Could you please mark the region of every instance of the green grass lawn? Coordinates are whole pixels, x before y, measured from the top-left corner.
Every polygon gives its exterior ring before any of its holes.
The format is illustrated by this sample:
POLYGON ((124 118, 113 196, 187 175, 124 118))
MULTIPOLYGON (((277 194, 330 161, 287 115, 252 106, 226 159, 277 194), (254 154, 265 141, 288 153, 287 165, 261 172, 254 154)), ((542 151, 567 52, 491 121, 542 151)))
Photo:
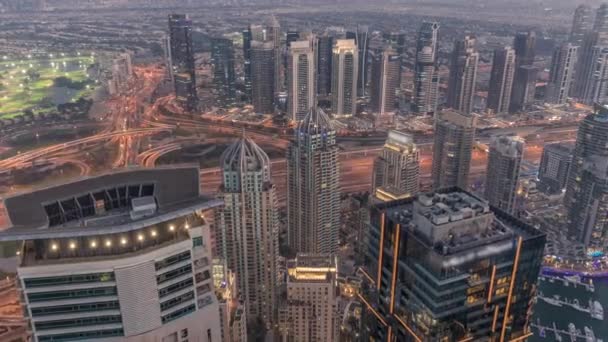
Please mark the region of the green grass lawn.
POLYGON ((21 115, 25 109, 31 109, 36 112, 48 110, 60 102, 67 102, 90 94, 92 90, 85 88, 76 91, 70 96, 53 96, 55 89, 54 80, 59 77, 65 77, 74 82, 83 82, 87 85, 94 82, 87 76, 87 68, 96 61, 90 56, 71 56, 42 59, 0 60, 0 118, 10 118, 21 115))

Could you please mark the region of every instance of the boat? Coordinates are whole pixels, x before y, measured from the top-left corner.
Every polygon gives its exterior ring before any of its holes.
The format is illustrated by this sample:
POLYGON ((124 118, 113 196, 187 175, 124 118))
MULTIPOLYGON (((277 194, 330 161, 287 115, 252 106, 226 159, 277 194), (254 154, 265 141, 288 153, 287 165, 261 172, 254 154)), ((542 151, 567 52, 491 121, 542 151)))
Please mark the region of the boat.
POLYGON ((592 302, 590 299, 589 304, 589 308, 591 316, 596 319, 603 321, 604 319, 604 312, 602 304, 598 301, 597 300, 592 302))

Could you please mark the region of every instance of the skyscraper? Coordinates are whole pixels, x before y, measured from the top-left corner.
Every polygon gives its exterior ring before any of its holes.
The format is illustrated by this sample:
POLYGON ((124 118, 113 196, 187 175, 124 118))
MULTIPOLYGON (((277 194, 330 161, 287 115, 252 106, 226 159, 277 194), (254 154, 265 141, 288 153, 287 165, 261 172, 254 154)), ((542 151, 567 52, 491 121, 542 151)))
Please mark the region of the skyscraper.
POLYGON ((251 103, 252 99, 251 69, 251 44, 253 40, 252 32, 250 25, 247 29, 243 30, 242 34, 243 40, 243 58, 244 66, 243 64, 244 80, 244 89, 246 102, 251 103))
POLYGON ((592 31, 597 33, 598 35, 597 45, 608 45, 608 4, 603 2, 597 10, 592 31))
POLYGON ((356 114, 357 86, 358 71, 359 61, 358 63, 359 54, 354 40, 350 39, 340 39, 335 41, 333 49, 332 76, 332 114, 337 117, 348 117, 356 114))
POLYGON ((573 17, 572 25, 569 40, 572 44, 581 47, 583 42, 585 34, 591 30, 592 26, 592 11, 590 6, 584 4, 580 4, 575 10, 573 17))
POLYGON ((451 110, 447 110, 439 113, 435 123, 432 170, 433 189, 440 189, 457 186, 465 190, 468 186, 468 180, 473 147, 475 140, 476 118, 469 113, 462 113, 451 110))
POLYGON ((219 206, 222 202, 200 196, 199 168, 186 166, 172 166, 163 168, 127 170, 98 175, 5 198, 4 203, 12 226, 0 233, 2 241, 21 241, 17 272, 24 302, 23 308, 31 319, 31 332, 35 341, 77 341, 104 339, 124 341, 175 341, 185 336, 192 340, 220 340, 221 332, 218 304, 212 280, 209 225, 203 216, 207 211, 219 206))
POLYGON ((252 102, 255 112, 267 114, 274 112, 275 84, 274 80, 275 74, 275 60, 276 54, 273 42, 267 42, 253 41, 251 44, 250 57, 251 55, 251 70, 252 92, 252 102))
POLYGON ((418 196, 419 197, 378 204, 372 208, 368 250, 364 270, 366 286, 360 298, 363 303, 363 341, 513 341, 528 335, 532 318, 532 307, 536 292, 536 284, 541 268, 546 237, 542 232, 504 212, 495 210, 479 197, 456 188, 418 196))
POLYGON ((549 193, 560 193, 565 189, 572 160, 573 146, 565 143, 555 143, 553 144, 545 145, 540 162, 538 177, 540 181, 539 186, 540 190, 549 193))
POLYGON ((218 196, 225 202, 223 208, 218 211, 216 242, 218 250, 227 268, 236 273, 238 296, 244 301, 247 317, 260 318, 269 326, 273 323, 277 304, 278 256, 278 220, 277 199, 274 186, 271 180, 270 162, 266 153, 249 138, 243 137, 226 149, 222 155, 220 164, 223 182, 218 196))
POLYGON ((357 96, 365 96, 366 92, 368 68, 369 40, 369 27, 358 24, 356 30, 352 31, 346 32, 346 39, 354 39, 357 47, 358 53, 357 82, 357 96))
POLYGON ((505 48, 495 50, 494 52, 487 103, 487 108, 491 110, 495 113, 504 113, 508 112, 512 92, 515 69, 515 51, 510 47, 503 47, 505 48))
POLYGON ((578 57, 578 61, 576 65, 576 73, 572 92, 572 96, 581 99, 585 97, 586 90, 592 77, 596 63, 594 54, 597 47, 608 47, 608 4, 602 4, 596 12, 593 28, 584 34, 579 48, 578 57))
POLYGON ((590 74, 588 75, 584 95, 582 99, 585 104, 592 105, 595 103, 603 104, 608 102, 608 47, 603 47, 597 46, 592 49, 591 58, 590 74))
POLYGON ((236 101, 235 76, 234 57, 233 44, 231 40, 226 38, 216 38, 212 40, 212 52, 211 56, 214 68, 214 86, 218 102, 222 107, 227 107, 235 105, 236 101))
POLYGON ((418 33, 416 49, 416 57, 414 69, 414 94, 412 110, 416 113, 423 114, 434 114, 436 110, 438 102, 438 90, 439 76, 436 64, 437 44, 437 37, 439 24, 435 22, 424 22, 421 26, 418 33))
POLYGON ((509 110, 511 112, 519 112, 526 109, 533 102, 535 98, 537 74, 538 74, 538 67, 531 65, 521 65, 515 72, 512 91, 511 104, 509 110))
POLYGON ((317 51, 316 44, 316 37, 312 36, 305 40, 293 41, 290 45, 288 55, 288 112, 289 118, 293 121, 301 121, 311 108, 316 108, 317 103, 316 98, 317 94, 316 85, 316 66, 317 51))
POLYGON ((338 235, 340 227, 340 187, 338 147, 336 143, 336 133, 331 124, 329 117, 320 109, 312 109, 300 123, 294 133, 294 139, 287 150, 287 167, 288 171, 287 194, 287 202, 288 212, 287 221, 289 246, 294 252, 311 253, 336 253, 338 246, 338 235))
POLYGON ((379 51, 372 55, 371 94, 371 105, 373 112, 377 114, 380 119, 388 114, 393 113, 395 109, 396 91, 399 87, 401 67, 401 58, 394 49, 389 46, 384 49, 379 51))
POLYGON ((332 80, 332 67, 333 51, 334 37, 327 33, 325 33, 318 37, 318 55, 317 59, 318 63, 317 72, 317 85, 318 95, 326 97, 331 93, 332 89, 331 78, 332 80))
POLYGON ((526 91, 530 88, 531 76, 537 76, 530 70, 533 66, 535 55, 536 35, 532 30, 527 32, 520 32, 515 35, 513 46, 515 54, 515 63, 512 89, 511 90, 511 95, 509 99, 508 108, 509 112, 516 112, 522 110, 534 98, 529 96, 530 92, 526 91))
POLYGON ((454 49, 451 57, 449 83, 448 84, 447 103, 448 107, 452 108, 458 111, 469 113, 473 110, 473 102, 476 88, 477 70, 479 55, 475 47, 476 39, 471 36, 466 36, 461 40, 457 40, 454 45, 454 49))
POLYGON ((387 139, 381 153, 374 162, 374 170, 372 182, 372 191, 376 198, 383 200, 389 200, 414 196, 418 193, 419 189, 420 163, 420 153, 415 143, 412 135, 391 130, 389 131, 387 139))
POLYGON ((524 141, 522 138, 515 136, 502 135, 493 137, 490 143, 486 175, 485 193, 484 194, 490 205, 491 205, 513 215, 515 207, 516 192, 518 184, 520 172, 520 168, 523 157, 524 147, 524 141))
POLYGON ((273 78, 274 80, 274 84, 273 88, 275 93, 279 92, 283 89, 283 85, 281 67, 281 30, 280 25, 278 21, 274 15, 268 18, 266 24, 266 41, 273 43, 275 56, 274 57, 274 74, 273 78))
POLYGON ((191 32, 192 28, 192 22, 188 19, 186 15, 178 14, 171 14, 169 17, 169 52, 172 80, 174 84, 176 98, 186 111, 192 111, 196 109, 198 100, 196 85, 196 77, 194 55, 191 32))
POLYGON ((575 46, 570 43, 566 43, 555 49, 552 60, 550 73, 549 77, 549 81, 547 85, 547 97, 546 102, 556 104, 564 104, 568 97, 576 63, 577 53, 577 46, 575 46))
POLYGON ((594 111, 590 114, 580 123, 569 174, 566 193, 564 202, 568 211, 569 227, 569 234, 590 248, 605 251, 608 244, 608 224, 606 220, 608 216, 608 135, 608 105, 596 105, 594 111))
POLYGON ((313 341, 326 342, 339 341, 338 331, 339 323, 337 287, 338 273, 338 264, 337 257, 327 254, 298 254, 295 260, 288 261, 287 289, 287 299, 284 310, 285 314, 285 326, 282 330, 282 341, 309 342, 313 341))

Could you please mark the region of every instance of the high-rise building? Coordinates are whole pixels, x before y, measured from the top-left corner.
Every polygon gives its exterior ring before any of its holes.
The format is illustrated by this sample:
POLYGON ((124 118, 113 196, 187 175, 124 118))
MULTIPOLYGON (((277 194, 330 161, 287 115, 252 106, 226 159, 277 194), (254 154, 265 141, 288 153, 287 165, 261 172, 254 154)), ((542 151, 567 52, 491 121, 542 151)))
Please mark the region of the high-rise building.
POLYGON ((541 190, 548 193, 560 193, 565 189, 572 160, 573 146, 565 143, 556 143, 554 144, 546 145, 543 150, 538 174, 540 191, 541 190))
POLYGON ((489 204, 511 214, 514 214, 516 194, 519 180, 521 163, 523 159, 524 147, 524 140, 518 136, 506 135, 492 137, 491 142, 490 141, 486 175, 486 179, 484 196, 489 202, 489 204))
POLYGON ((583 102, 589 105, 596 103, 604 104, 608 102, 608 47, 603 47, 597 46, 592 49, 591 58, 590 74, 588 76, 583 97, 582 96, 583 102))
POLYGON ((534 100, 535 98, 537 74, 538 74, 538 67, 531 65, 522 65, 515 71, 509 111, 512 112, 519 112, 527 109, 534 100))
POLYGON ((603 2, 597 10, 592 31, 598 34, 598 38, 597 45, 608 45, 608 4, 603 2))
POLYGON ((577 55, 577 46, 575 46, 570 43, 567 43, 555 49, 552 59, 548 85, 547 86, 547 95, 546 102, 554 104, 564 104, 568 98, 570 87, 572 82, 577 55))
POLYGON ((433 194, 420 195, 413 198, 378 204, 372 208, 368 252, 366 256, 364 279, 367 283, 360 298, 363 303, 363 340, 368 341, 514 341, 529 336, 533 301, 536 295, 536 284, 541 268, 546 237, 540 231, 508 214, 491 207, 482 199, 456 188, 452 188, 433 194))
POLYGON ((475 94, 477 74, 477 70, 479 55, 475 47, 476 39, 471 36, 466 36, 461 40, 457 40, 454 45, 454 49, 452 53, 450 67, 450 72, 447 95, 447 106, 455 110, 468 113, 473 111, 473 102, 475 94))
POLYGON ((568 179, 566 193, 564 202, 569 214, 569 234, 590 248, 606 251, 608 244, 608 200, 608 176, 608 134, 608 105, 596 105, 594 111, 590 114, 580 123, 568 179))
POLYGON ((333 49, 332 76, 332 114, 337 117, 349 117, 355 115, 356 111, 358 68, 359 64, 358 60, 359 56, 355 41, 351 39, 339 39, 335 41, 333 49))
POLYGON ((393 47, 394 47, 399 55, 405 53, 407 46, 406 47, 407 37, 407 33, 402 31, 392 32, 384 33, 383 36, 384 40, 388 43, 393 47))
POLYGON ((377 114, 378 118, 382 118, 389 114, 393 114, 395 110, 396 92, 399 87, 401 67, 401 58, 393 48, 388 47, 372 55, 371 80, 371 107, 373 112, 377 114))
POLYGON ((577 46, 582 46, 585 34, 591 30, 592 26, 592 11, 590 6, 584 4, 580 4, 575 10, 573 17, 572 25, 570 34, 569 38, 569 42, 577 46))
POLYGON ((476 117, 468 113, 462 113, 451 110, 447 110, 439 113, 435 122, 435 126, 433 150, 432 173, 433 189, 439 189, 457 186, 463 189, 468 188, 468 180, 473 147, 475 141, 476 117))
POLYGON ((326 33, 318 37, 318 55, 317 60, 318 64, 317 71, 317 87, 318 95, 326 97, 332 92, 332 66, 334 37, 327 33, 326 33))
POLYGON ((327 254, 298 254, 296 259, 288 261, 287 290, 287 300, 285 304, 283 319, 285 323, 282 332, 282 340, 297 342, 331 342, 339 340, 338 326, 339 328, 338 301, 337 290, 338 266, 337 257, 327 254))
POLYGON ((527 96, 530 94, 526 90, 530 88, 531 78, 531 69, 534 63, 535 56, 536 34, 532 31, 517 33, 514 39, 513 47, 515 54, 515 64, 512 89, 511 90, 511 95, 507 104, 510 112, 517 112, 525 108, 528 103, 533 100, 533 97, 527 96))
POLYGON ((231 40, 226 38, 216 38, 212 40, 212 52, 211 56, 214 68, 214 86, 218 102, 221 106, 226 107, 232 106, 236 104, 236 90, 235 85, 236 79, 235 75, 234 56, 233 44, 231 40))
POLYGON ((24 302, 24 310, 31 319, 31 333, 35 341, 65 341, 105 339, 120 341, 178 341, 188 339, 195 341, 220 340, 219 310, 211 275, 210 228, 204 216, 207 211, 221 205, 221 201, 200 196, 200 177, 198 167, 172 166, 163 168, 118 171, 32 191, 3 199, 11 226, 0 233, 2 241, 21 241, 17 272, 24 302))
POLYGON ((368 68, 369 40, 369 28, 366 26, 358 25, 356 30, 346 32, 346 39, 354 39, 357 47, 358 55, 357 80, 357 96, 365 96, 366 92, 368 68))
POLYGON ((436 63, 437 47, 437 37, 439 24, 435 22, 424 22, 421 26, 418 32, 416 51, 416 56, 414 70, 414 94, 412 110, 416 113, 423 114, 434 114, 436 110, 438 102, 438 90, 439 76, 436 63))
POLYGON ((280 25, 278 21, 274 15, 268 18, 265 29, 266 35, 266 41, 273 43, 275 56, 274 57, 274 73, 273 77, 274 81, 274 89, 275 93, 279 92, 283 89, 283 85, 281 67, 281 34, 282 36, 280 25))
POLYGON ((505 47, 501 49, 497 49, 494 51, 493 62, 490 79, 487 103, 487 108, 495 113, 507 113, 510 105, 516 64, 515 51, 510 47, 505 47))
POLYGON ((272 42, 252 41, 250 50, 252 93, 252 103, 256 113, 262 113, 266 114, 274 112, 275 84, 274 80, 275 74, 275 63, 276 51, 272 42))
POLYGON ((316 37, 312 36, 305 40, 293 41, 290 45, 288 55, 288 112, 289 118, 293 121, 301 121, 312 108, 316 108, 317 102, 316 98, 317 94, 316 85, 316 80, 317 76, 316 69, 317 48, 316 46, 317 42, 316 37))
POLYGON ((277 285, 278 273, 277 269, 278 255, 278 220, 277 197, 271 178, 269 158, 265 152, 249 138, 243 137, 228 147, 222 155, 220 164, 223 182, 218 195, 224 202, 224 206, 218 213, 216 241, 221 258, 225 261, 225 266, 236 274, 238 295, 244 302, 247 317, 262 319, 269 327, 274 321, 277 299, 277 285))
POLYGON ((198 100, 196 85, 196 78, 194 54, 192 42, 192 22, 186 15, 178 14, 173 14, 169 16, 169 55, 171 70, 172 81, 174 84, 176 99, 187 111, 192 111, 196 109, 198 100))
POLYGON ((245 98, 246 102, 251 103, 252 99, 251 69, 251 44, 253 40, 252 33, 250 25, 247 29, 243 30, 242 34, 243 42, 243 58, 244 66, 243 64, 244 82, 244 88, 245 98))
POLYGON ((579 45, 574 84, 572 88, 572 96, 581 99, 585 98, 586 90, 589 86, 595 70, 597 58, 596 53, 598 48, 608 47, 608 4, 602 4, 596 12, 593 28, 589 31, 583 34, 582 41, 579 45))
POLYGON ((287 202, 288 212, 287 221, 289 246, 294 252, 311 253, 336 253, 338 246, 338 237, 340 226, 340 184, 338 147, 336 143, 336 133, 332 126, 330 118, 319 108, 311 110, 298 126, 294 133, 294 139, 287 150, 287 167, 288 171, 287 194, 287 202))
POLYGON ((419 189, 420 163, 420 153, 415 143, 412 135, 391 130, 385 143, 381 153, 374 162, 374 169, 372 183, 372 191, 375 197, 381 200, 390 200, 414 196, 418 193, 419 189))

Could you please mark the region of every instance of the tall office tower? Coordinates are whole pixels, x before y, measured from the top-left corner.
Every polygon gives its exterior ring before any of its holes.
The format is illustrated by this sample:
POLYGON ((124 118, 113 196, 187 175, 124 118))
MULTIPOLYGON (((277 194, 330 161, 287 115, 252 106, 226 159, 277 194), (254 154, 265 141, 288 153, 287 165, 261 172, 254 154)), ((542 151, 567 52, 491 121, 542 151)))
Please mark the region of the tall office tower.
POLYGON ((583 98, 583 102, 589 105, 593 105, 595 103, 604 104, 608 102, 608 47, 603 47, 597 46, 592 49, 592 57, 591 59, 592 65, 590 69, 591 73, 587 81, 583 98))
POLYGON ((35 341, 77 341, 100 339, 119 341, 175 341, 186 338, 197 341, 210 340, 219 341, 221 334, 218 304, 212 284, 209 227, 203 215, 205 211, 220 206, 221 202, 200 196, 199 168, 170 166, 165 168, 128 170, 100 175, 5 198, 4 204, 12 227, 2 231, 0 240, 21 242, 17 271, 25 311, 31 319, 31 333, 35 341))
POLYGON ((469 113, 462 113, 450 110, 440 112, 435 122, 433 153, 432 177, 434 190, 456 186, 465 189, 468 187, 468 181, 473 145, 474 147, 476 123, 477 119, 469 113))
POLYGON ((476 39, 471 36, 465 36, 463 40, 457 40, 454 45, 454 49, 451 56, 450 73, 448 86, 447 105, 455 110, 468 113, 473 111, 473 103, 475 92, 479 55, 475 47, 476 39))
POLYGON ((596 59, 595 53, 597 47, 604 47, 608 46, 608 4, 602 4, 597 10, 593 27, 591 31, 585 33, 581 44, 579 48, 578 59, 576 66, 576 73, 574 83, 572 90, 572 96, 581 99, 585 97, 586 90, 589 85, 590 80, 593 76, 596 59))
POLYGON ((253 41, 251 44, 251 70, 252 92, 252 102, 255 112, 266 114, 274 112, 275 78, 275 60, 276 54, 274 46, 272 42, 267 42, 253 41))
POLYGON ((243 64, 244 80, 244 90, 246 102, 251 103, 252 99, 251 69, 251 44, 253 40, 251 29, 249 26, 247 29, 243 30, 242 34, 243 40, 243 58, 244 66, 243 64))
POLYGON ((597 45, 608 45, 608 4, 603 2, 597 10, 592 31, 598 33, 598 38, 597 45))
POLYGON ((287 48, 289 48, 292 42, 296 41, 300 39, 300 32, 296 31, 287 31, 286 36, 286 44, 287 48))
POLYGON ((397 53, 401 55, 401 54, 405 53, 406 49, 407 33, 402 31, 398 31, 400 32, 392 32, 384 33, 383 36, 384 40, 396 49, 397 53))
POLYGON ((561 193, 565 188, 567 183, 568 175, 571 166, 573 150, 573 146, 565 143, 554 143, 556 144, 545 145, 543 151, 539 168, 538 177, 540 181, 539 186, 540 190, 549 193, 561 193))
POLYGON ((525 91, 529 87, 530 81, 530 69, 528 68, 533 66, 535 56, 536 34, 532 31, 522 32, 517 33, 514 39, 513 48, 515 52, 515 64, 512 89, 508 105, 508 110, 511 112, 516 112, 521 110, 533 99, 525 95, 530 94, 525 91))
POLYGON ((236 79, 235 74, 234 57, 233 44, 231 40, 226 38, 216 38, 212 40, 212 52, 211 56, 214 69, 214 85, 217 98, 220 105, 226 107, 232 106, 236 104, 236 92, 235 83, 236 79))
POLYGON ((281 30, 280 25, 278 21, 274 15, 269 17, 266 23, 266 41, 272 42, 275 51, 274 63, 275 61, 274 72, 274 89, 275 93, 282 91, 283 87, 283 82, 282 78, 281 65, 282 58, 281 57, 281 30))
POLYGON ((521 65, 515 72, 509 110, 511 112, 519 112, 528 108, 535 98, 536 86, 536 82, 538 71, 538 67, 531 65, 521 65))
POLYGON ((585 34, 591 30, 592 26, 592 11, 591 7, 587 5, 581 4, 575 10, 573 17, 572 25, 570 34, 569 38, 569 42, 577 46, 582 46, 585 34))
POLYGON ((335 41, 333 49, 332 76, 332 112, 335 117, 349 117, 356 114, 357 87, 358 69, 359 64, 358 60, 359 56, 355 41, 351 39, 340 39, 335 41))
POLYGON ((288 115, 291 121, 301 121, 312 108, 316 108, 317 103, 316 76, 317 41, 314 35, 305 40, 291 42, 288 54, 288 115))
POLYGON ((502 211, 493 209, 482 199, 454 187, 434 194, 420 195, 416 198, 377 204, 371 210, 370 241, 364 269, 369 286, 362 295, 364 328, 362 332, 364 341, 517 341, 529 335, 533 301, 536 295, 536 283, 541 268, 546 237, 542 232, 502 211))
POLYGON ((215 288, 215 292, 218 298, 221 329, 221 342, 247 342, 247 319, 244 304, 238 298, 238 292, 236 286, 236 281, 234 273, 226 269, 219 259, 215 258, 216 254, 213 250, 211 255, 214 255, 213 266, 213 281, 215 288), (218 265, 221 265, 220 271, 218 271, 218 265))
POLYGON ((439 24, 435 22, 424 22, 421 26, 418 32, 416 51, 416 56, 414 70, 414 94, 412 110, 416 113, 423 114, 434 114, 436 110, 438 102, 438 90, 439 76, 436 63, 437 45, 437 37, 439 24))
POLYGON ((489 202, 489 204, 511 214, 514 214, 516 194, 520 173, 520 167, 523 159, 524 147, 524 140, 517 136, 504 135, 492 137, 490 144, 486 174, 485 197, 489 202))
POLYGON ((224 207, 218 213, 219 218, 217 228, 216 240, 221 243, 220 255, 226 263, 226 267, 236 274, 238 294, 244 302, 248 318, 261 318, 269 327, 272 323, 277 302, 277 295, 276 291, 278 275, 277 265, 278 257, 278 218, 277 199, 274 186, 271 181, 270 162, 266 153, 249 138, 243 137, 228 147, 222 155, 220 164, 223 182, 218 196, 224 201, 224 207))
POLYGON ((311 253, 336 253, 338 246, 338 236, 340 225, 340 185, 338 147, 336 143, 336 133, 331 124, 330 119, 321 109, 312 109, 300 123, 294 133, 294 139, 287 150, 287 168, 288 172, 287 193, 287 202, 288 212, 287 221, 289 246, 294 252, 311 253))
POLYGON ((338 264, 337 257, 327 254, 298 254, 295 259, 288 262, 287 288, 287 300, 283 311, 285 315, 284 319, 285 323, 281 333, 282 341, 305 342, 331 342, 339 340, 339 331, 338 299, 337 292, 338 264))
POLYGON ((568 97, 574 72, 574 67, 576 63, 577 53, 577 46, 575 46, 570 43, 567 43, 555 49, 552 59, 548 85, 547 86, 547 97, 546 102, 556 104, 565 104, 568 97))
POLYGON ((487 103, 487 108, 491 110, 495 113, 504 113, 508 112, 512 92, 515 69, 515 51, 510 47, 505 47, 501 49, 497 49, 494 51, 493 62, 490 79, 487 103))
POLYGON ((606 188, 608 181, 606 177, 607 173, 608 149, 608 105, 596 105, 593 113, 589 114, 580 124, 567 183, 567 188, 564 202, 569 214, 569 234, 575 237, 589 247, 606 250, 608 243, 608 224, 606 220, 608 213, 608 192, 606 188))
POLYGON ((395 110, 396 91, 399 87, 401 66, 401 58, 392 47, 388 47, 376 53, 372 54, 371 81, 371 107, 373 112, 377 114, 378 118, 382 118, 389 114, 393 114, 395 110))
POLYGON ((369 29, 367 26, 363 26, 357 25, 356 31, 352 31, 346 32, 346 39, 354 39, 358 50, 357 87, 357 96, 365 96, 366 94, 368 67, 369 39, 369 29))
POLYGON ((334 37, 327 33, 325 33, 318 38, 318 55, 317 60, 318 64, 317 71, 317 87, 318 95, 325 97, 332 93, 332 85, 331 81, 332 77, 332 67, 333 51, 334 37))
POLYGON ((397 131, 391 130, 385 143, 381 153, 374 162, 372 184, 372 192, 377 199, 384 200, 389 200, 410 197, 416 195, 419 190, 420 164, 420 153, 415 143, 412 135, 397 131))
POLYGON ((198 101, 196 86, 196 77, 194 55, 191 32, 192 28, 192 22, 188 19, 186 15, 177 14, 169 15, 169 54, 171 69, 172 81, 174 84, 175 93, 177 101, 188 111, 192 111, 196 109, 198 101))

